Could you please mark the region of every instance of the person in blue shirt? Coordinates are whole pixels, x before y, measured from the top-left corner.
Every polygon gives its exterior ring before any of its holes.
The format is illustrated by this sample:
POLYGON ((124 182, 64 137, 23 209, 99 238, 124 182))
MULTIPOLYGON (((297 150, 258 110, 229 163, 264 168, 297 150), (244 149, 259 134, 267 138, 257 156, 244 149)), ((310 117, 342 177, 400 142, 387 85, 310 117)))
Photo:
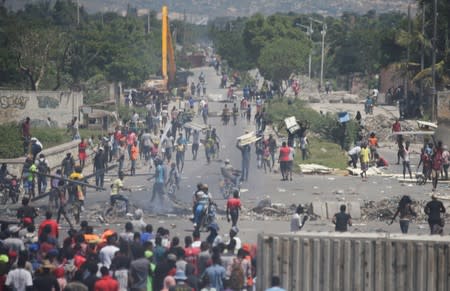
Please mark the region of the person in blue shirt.
POLYGON ((163 162, 161 159, 156 159, 155 162, 156 167, 155 170, 155 175, 154 177, 155 181, 153 187, 153 193, 150 202, 153 202, 156 197, 158 193, 160 197, 162 202, 165 192, 164 188, 166 179, 166 171, 164 167, 163 162))
POLYGON ((212 265, 205 269, 204 276, 207 276, 211 287, 221 291, 224 290, 223 283, 226 277, 226 272, 225 268, 221 265, 221 261, 220 254, 216 253, 215 252, 212 256, 212 265))
POLYGON ((187 141, 185 137, 184 138, 182 133, 179 133, 179 136, 176 143, 176 166, 179 173, 181 173, 182 172, 184 167, 185 153, 187 145, 187 141))

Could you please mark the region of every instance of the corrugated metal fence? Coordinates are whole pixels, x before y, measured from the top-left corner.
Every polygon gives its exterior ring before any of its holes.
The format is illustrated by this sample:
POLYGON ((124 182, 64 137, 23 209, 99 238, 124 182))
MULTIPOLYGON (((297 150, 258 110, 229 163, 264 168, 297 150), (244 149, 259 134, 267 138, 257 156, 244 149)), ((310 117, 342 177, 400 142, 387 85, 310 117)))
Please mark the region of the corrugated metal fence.
POLYGON ((269 287, 272 275, 281 277, 282 287, 289 291, 348 291, 352 290, 377 291, 444 291, 450 290, 450 236, 423 236, 379 233, 328 233, 298 232, 300 233, 275 235, 261 234, 258 237, 257 264, 257 290, 262 291, 269 287))

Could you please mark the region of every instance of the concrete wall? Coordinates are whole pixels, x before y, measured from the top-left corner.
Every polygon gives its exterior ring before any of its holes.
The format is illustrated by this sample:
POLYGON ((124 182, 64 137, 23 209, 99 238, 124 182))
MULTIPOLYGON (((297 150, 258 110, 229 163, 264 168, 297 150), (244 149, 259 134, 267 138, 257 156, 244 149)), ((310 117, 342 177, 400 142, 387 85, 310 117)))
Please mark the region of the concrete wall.
MULTIPOLYGON (((78 156, 78 144, 80 143, 80 139, 76 141, 73 141, 43 150, 42 152, 45 156, 48 161, 52 171, 61 166, 61 161, 65 158, 67 153, 70 152, 76 161, 76 163, 79 163, 78 156)), ((0 163, 8 163, 8 171, 20 177, 25 157, 20 158, 12 159, 0 159, 0 163)), ((86 165, 92 163, 92 153, 88 148, 87 151, 88 157, 86 160, 86 165)))
POLYGON ((300 232, 295 234, 283 234, 279 235, 259 234, 258 239, 257 264, 257 290, 262 291, 269 287, 272 275, 280 276, 283 288, 290 291, 359 291, 409 291, 413 290, 428 291, 439 291, 450 290, 450 236, 423 236, 379 233, 334 233, 300 232))
POLYGON ((79 117, 79 109, 83 104, 83 92, 45 91, 22 91, 0 90, 0 123, 23 120, 27 115, 31 118, 33 125, 38 126, 46 123, 49 116, 56 127, 65 127, 68 122, 75 116, 79 117))

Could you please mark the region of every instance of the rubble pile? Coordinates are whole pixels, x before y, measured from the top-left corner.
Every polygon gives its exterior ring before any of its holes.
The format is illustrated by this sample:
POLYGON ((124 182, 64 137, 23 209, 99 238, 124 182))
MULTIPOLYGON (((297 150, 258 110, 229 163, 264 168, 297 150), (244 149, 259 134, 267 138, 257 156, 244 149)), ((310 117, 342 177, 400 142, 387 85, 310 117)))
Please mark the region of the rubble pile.
MULTIPOLYGON (((253 217, 257 219, 265 219, 270 218, 278 219, 282 218, 289 219, 295 211, 298 205, 294 204, 288 205, 281 203, 272 203, 269 197, 260 201, 257 206, 247 211, 246 216, 253 217)), ((309 220, 318 220, 320 217, 312 213, 312 204, 306 204, 308 205, 303 205, 306 213, 308 212, 309 220)))
MULTIPOLYGON (((364 221, 375 221, 373 220, 382 221, 390 221, 394 215, 397 209, 399 202, 401 198, 400 196, 390 198, 386 198, 376 202, 371 200, 369 201, 363 201, 361 208, 361 220, 364 221)), ((423 223, 427 222, 427 216, 424 212, 424 207, 428 201, 422 200, 414 200, 412 206, 417 214, 416 221, 423 223)))
MULTIPOLYGON (((394 139, 391 134, 392 134, 392 125, 395 121, 395 117, 393 116, 389 118, 388 116, 380 114, 376 115, 366 115, 363 122, 364 130, 364 136, 368 136, 371 132, 375 132, 377 136, 379 141, 389 141, 389 140, 393 141, 394 139)), ((415 120, 405 120, 401 121, 402 131, 410 131, 417 130, 417 124, 415 120)))

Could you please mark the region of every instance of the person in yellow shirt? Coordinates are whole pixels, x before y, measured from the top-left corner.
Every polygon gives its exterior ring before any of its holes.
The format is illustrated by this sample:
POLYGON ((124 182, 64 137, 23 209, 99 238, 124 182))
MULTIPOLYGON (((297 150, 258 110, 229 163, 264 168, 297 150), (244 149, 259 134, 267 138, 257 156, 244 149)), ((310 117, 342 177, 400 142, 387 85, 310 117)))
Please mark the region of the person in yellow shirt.
POLYGON ((136 163, 139 156, 139 149, 137 145, 137 144, 136 140, 132 145, 130 149, 131 163, 131 174, 132 176, 135 175, 136 167, 136 163))
POLYGON ((361 177, 367 179, 367 172, 370 160, 370 151, 365 142, 362 146, 360 154, 361 170, 362 170, 361 175, 361 177))
MULTIPOLYGON (((69 201, 72 202, 76 200, 81 201, 83 205, 85 198, 83 186, 78 184, 72 183, 72 184, 69 188, 69 201)), ((72 180, 76 180, 81 182, 84 178, 83 173, 82 175, 82 170, 81 166, 77 165, 78 166, 75 166, 74 172, 69 175, 68 179, 72 180)))
POLYGON ((121 190, 126 190, 131 191, 130 188, 125 188, 123 182, 125 175, 123 172, 120 172, 118 177, 113 183, 111 186, 110 201, 111 207, 106 211, 106 215, 107 214, 112 211, 113 207, 113 206, 117 200, 122 201, 124 201, 126 206, 126 211, 128 214, 129 203, 128 198, 121 194, 120 193, 121 190))

